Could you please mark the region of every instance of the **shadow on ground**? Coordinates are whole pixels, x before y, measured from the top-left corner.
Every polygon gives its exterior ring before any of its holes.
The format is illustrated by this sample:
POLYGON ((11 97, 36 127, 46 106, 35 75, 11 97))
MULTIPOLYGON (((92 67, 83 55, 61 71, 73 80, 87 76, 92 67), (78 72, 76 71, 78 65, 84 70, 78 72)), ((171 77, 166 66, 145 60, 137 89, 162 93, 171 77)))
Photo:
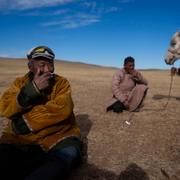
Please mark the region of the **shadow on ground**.
POLYGON ((101 169, 93 164, 91 164, 85 163, 77 169, 69 176, 68 180, 117 180, 118 178, 118 176, 114 173, 110 171, 102 169, 101 169))
POLYGON ((89 118, 89 115, 87 114, 79 114, 77 115, 76 116, 76 120, 80 128, 82 136, 85 137, 87 137, 89 133, 92 126, 92 122, 89 118))
POLYGON ((153 96, 152 99, 157 100, 167 98, 165 99, 171 98, 175 99, 179 101, 180 101, 180 97, 174 96, 170 96, 170 97, 167 95, 163 95, 157 94, 153 96))
POLYGON ((68 179, 69 180, 107 180, 150 180, 146 172, 140 167, 136 164, 135 163, 129 164, 127 168, 118 175, 113 172, 103 169, 101 169, 98 167, 92 164, 87 164, 84 164, 72 173, 68 179))
POLYGON ((137 164, 133 163, 129 165, 128 166, 125 170, 120 173, 118 180, 150 180, 146 172, 140 167, 137 164))
POLYGON ((78 114, 77 116, 76 114, 76 118, 77 124, 78 124, 81 131, 81 136, 82 136, 81 138, 83 143, 83 147, 82 151, 83 155, 83 162, 87 162, 88 158, 88 153, 87 155, 88 149, 88 137, 87 137, 89 133, 92 126, 92 122, 89 118, 89 115, 87 114, 78 114))

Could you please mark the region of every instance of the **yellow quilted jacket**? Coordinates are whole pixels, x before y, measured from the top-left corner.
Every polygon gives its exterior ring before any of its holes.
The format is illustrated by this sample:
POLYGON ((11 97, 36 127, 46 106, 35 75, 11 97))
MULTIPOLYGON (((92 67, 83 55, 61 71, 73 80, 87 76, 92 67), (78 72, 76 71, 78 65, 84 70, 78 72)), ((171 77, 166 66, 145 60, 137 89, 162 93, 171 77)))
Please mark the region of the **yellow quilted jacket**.
POLYGON ((21 89, 29 80, 28 73, 23 77, 17 78, 10 87, 10 88, 5 91, 0 100, 0 115, 6 117, 8 122, 8 126, 4 130, 0 140, 1 142, 17 144, 39 144, 43 149, 47 151, 59 142, 64 139, 68 137, 74 137, 72 136, 79 137, 80 135, 80 130, 76 123, 73 111, 73 102, 71 96, 71 91, 69 83, 66 79, 60 76, 55 75, 55 83, 52 89, 51 93, 48 94, 46 103, 36 105, 31 108, 27 112, 23 113, 22 117, 31 132, 25 135, 17 134, 12 130, 12 120, 10 120, 10 117, 18 113, 24 112, 24 108, 20 106, 17 100, 17 97, 21 89))

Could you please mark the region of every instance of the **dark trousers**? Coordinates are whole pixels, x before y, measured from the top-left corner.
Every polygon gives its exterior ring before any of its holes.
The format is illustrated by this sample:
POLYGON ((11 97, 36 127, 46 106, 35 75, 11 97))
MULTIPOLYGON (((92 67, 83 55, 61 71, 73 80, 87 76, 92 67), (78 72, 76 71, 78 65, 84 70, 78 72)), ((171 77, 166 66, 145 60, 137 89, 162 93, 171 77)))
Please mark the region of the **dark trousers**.
POLYGON ((79 159, 81 158, 78 149, 73 146, 69 146, 61 149, 57 149, 53 150, 48 153, 46 153, 38 146, 21 147, 21 148, 8 144, 0 144, 0 179, 13 180, 11 179, 26 180, 51 180, 62 179, 66 177, 66 176, 69 172, 71 170, 79 164, 81 160, 79 159))
POLYGON ((123 104, 123 103, 118 100, 119 101, 117 101, 108 107, 107 108, 106 110, 107 112, 113 110, 113 112, 119 113, 124 111, 122 110, 125 110, 125 108, 123 104))

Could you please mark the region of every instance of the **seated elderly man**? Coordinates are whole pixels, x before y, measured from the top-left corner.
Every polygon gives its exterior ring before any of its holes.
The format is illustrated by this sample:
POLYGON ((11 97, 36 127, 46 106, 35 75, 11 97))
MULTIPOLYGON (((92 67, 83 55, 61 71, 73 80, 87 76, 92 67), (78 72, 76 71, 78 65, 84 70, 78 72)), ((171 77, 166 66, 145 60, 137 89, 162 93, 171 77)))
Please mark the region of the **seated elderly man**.
POLYGON ((26 180, 59 180, 66 177, 69 172, 81 162, 81 148, 82 144, 80 138, 80 130, 76 123, 73 111, 73 104, 70 85, 67 79, 54 73, 54 60, 55 56, 52 50, 45 46, 39 46, 30 50, 27 55, 29 71, 22 77, 18 77, 6 91, 2 95, 0 102, 0 115, 5 117, 9 125, 4 130, 0 139, 0 167, 1 171, 0 175, 0 179, 13 180, 11 179, 26 180))
POLYGON ((112 82, 112 91, 113 95, 112 100, 110 106, 108 106, 106 110, 108 111, 113 110, 113 111, 119 113, 124 111, 122 110, 137 111, 140 107, 145 97, 148 88, 147 85, 147 80, 143 77, 139 71, 135 70, 135 61, 133 57, 126 57, 124 61, 124 67, 116 72, 113 77, 112 82))

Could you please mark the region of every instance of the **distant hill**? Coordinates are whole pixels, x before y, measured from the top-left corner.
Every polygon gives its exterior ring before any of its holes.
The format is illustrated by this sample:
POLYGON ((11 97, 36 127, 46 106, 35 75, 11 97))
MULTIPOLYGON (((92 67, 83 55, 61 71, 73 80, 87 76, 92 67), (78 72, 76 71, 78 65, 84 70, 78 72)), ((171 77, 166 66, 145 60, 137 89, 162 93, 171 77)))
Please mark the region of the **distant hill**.
MULTIPOLYGON (((110 68, 117 69, 119 68, 113 67, 103 66, 99 65, 91 64, 80 62, 76 61, 78 62, 75 62, 67 60, 62 60, 56 59, 55 62, 57 64, 62 64, 63 66, 67 66, 66 65, 68 66, 72 65, 76 67, 83 68, 110 68)), ((0 61, 13 61, 20 62, 25 61, 26 64, 27 59, 23 58, 12 58, 0 57, 0 61)))
MULTIPOLYGON (((121 68, 119 67, 105 66, 93 64, 84 63, 79 61, 73 62, 75 61, 63 60, 56 59, 55 62, 57 64, 61 64, 64 66, 68 65, 66 66, 73 65, 74 67, 81 68, 107 68, 116 69, 114 70, 121 68)), ((0 57, 0 61, 4 60, 7 61, 14 61, 18 62, 16 61, 20 62, 25 61, 26 63, 27 59, 23 58, 14 58, 0 57)), ((169 69, 150 68, 146 68, 148 69, 139 69, 137 70, 144 71, 165 71, 169 69)))

